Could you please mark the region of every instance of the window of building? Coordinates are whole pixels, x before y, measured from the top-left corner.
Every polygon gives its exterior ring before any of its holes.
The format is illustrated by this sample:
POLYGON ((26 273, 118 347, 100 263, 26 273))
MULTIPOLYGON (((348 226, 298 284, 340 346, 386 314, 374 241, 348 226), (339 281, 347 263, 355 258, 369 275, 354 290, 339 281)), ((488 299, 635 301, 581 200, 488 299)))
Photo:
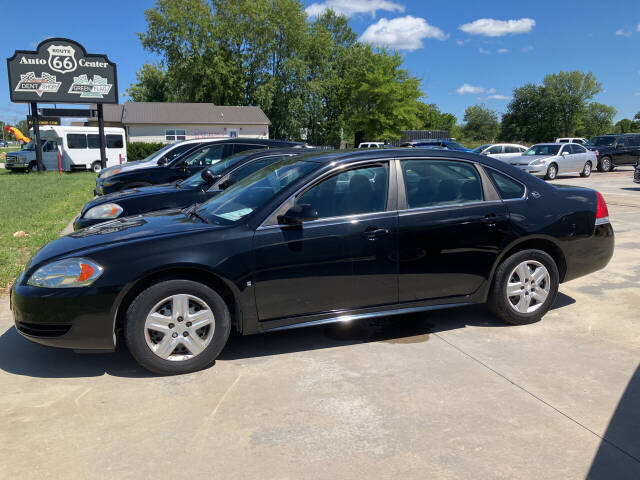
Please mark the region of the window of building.
POLYGON ((180 129, 170 129, 166 130, 165 131, 165 139, 168 141, 177 141, 186 140, 186 130, 180 129))

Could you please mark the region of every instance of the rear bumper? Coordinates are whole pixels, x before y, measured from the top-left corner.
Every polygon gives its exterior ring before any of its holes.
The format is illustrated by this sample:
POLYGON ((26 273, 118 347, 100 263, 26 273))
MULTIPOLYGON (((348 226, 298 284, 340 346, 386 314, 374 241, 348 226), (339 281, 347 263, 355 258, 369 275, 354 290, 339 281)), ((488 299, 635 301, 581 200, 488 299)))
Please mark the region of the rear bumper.
POLYGON ((569 281, 602 269, 607 266, 614 253, 615 241, 615 236, 611 223, 608 222, 603 224, 595 226, 594 233, 588 237, 573 240, 573 246, 565 252, 567 267, 564 281, 569 281))
POLYGON ((13 286, 10 292, 10 302, 16 329, 22 336, 33 342, 48 346, 86 350, 113 350, 115 346, 114 323, 115 314, 113 310, 117 295, 117 290, 92 287, 72 289, 47 289, 23 285, 13 286))

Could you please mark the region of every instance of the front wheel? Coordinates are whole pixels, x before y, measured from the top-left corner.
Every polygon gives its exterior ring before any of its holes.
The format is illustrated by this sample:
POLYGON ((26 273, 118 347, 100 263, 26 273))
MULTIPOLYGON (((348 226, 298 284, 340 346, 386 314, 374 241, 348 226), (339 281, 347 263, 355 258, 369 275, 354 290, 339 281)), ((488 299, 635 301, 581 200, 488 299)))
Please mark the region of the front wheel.
POLYGON ((127 345, 131 353, 138 363, 151 372, 163 375, 183 374, 199 370, 211 365, 224 347, 229 336, 231 324, 229 310, 221 297, 207 286, 191 280, 166 280, 151 286, 138 295, 128 308, 126 316, 125 335, 127 345))
POLYGON ((545 178, 547 180, 553 180, 557 177, 558 169, 557 165, 555 164, 551 164, 548 168, 545 178))
POLYGON ((488 303, 491 310, 504 321, 511 324, 522 325, 539 321, 554 303, 558 293, 559 275, 556 264, 552 257, 543 251, 531 249, 518 252, 506 259, 496 270, 488 303))
POLYGON ((583 171, 579 174, 583 177, 589 177, 591 173, 592 169, 592 166, 590 161, 586 162, 583 168, 583 171))

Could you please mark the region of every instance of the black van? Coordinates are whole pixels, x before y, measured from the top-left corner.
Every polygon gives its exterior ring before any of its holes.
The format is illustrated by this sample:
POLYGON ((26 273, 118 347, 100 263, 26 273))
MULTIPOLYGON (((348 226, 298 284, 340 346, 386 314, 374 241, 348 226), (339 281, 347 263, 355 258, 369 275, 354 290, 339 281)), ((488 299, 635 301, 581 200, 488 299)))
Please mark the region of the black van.
POLYGON ((612 170, 617 166, 628 165, 638 165, 640 162, 640 133, 634 134, 611 134, 593 137, 586 146, 591 150, 595 151, 598 158, 598 170, 602 172, 608 172, 612 170))

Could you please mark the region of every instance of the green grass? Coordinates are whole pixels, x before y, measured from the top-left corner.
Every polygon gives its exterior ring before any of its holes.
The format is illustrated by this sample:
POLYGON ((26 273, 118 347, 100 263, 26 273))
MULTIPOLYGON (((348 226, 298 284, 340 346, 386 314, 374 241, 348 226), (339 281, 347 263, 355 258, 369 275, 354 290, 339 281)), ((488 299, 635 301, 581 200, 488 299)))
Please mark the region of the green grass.
POLYGON ((35 251, 47 243, 57 238, 66 225, 78 214, 82 206, 93 197, 93 188, 95 184, 95 173, 81 172, 60 174, 52 172, 37 174, 11 173, 4 171, 0 177, 0 292, 5 293, 10 285, 23 269, 35 251), (25 237, 13 237, 14 233, 21 230, 30 235, 25 237))
POLYGON ((20 147, 18 146, 12 146, 8 147, 0 147, 0 153, 4 153, 13 151, 20 150, 20 147))

